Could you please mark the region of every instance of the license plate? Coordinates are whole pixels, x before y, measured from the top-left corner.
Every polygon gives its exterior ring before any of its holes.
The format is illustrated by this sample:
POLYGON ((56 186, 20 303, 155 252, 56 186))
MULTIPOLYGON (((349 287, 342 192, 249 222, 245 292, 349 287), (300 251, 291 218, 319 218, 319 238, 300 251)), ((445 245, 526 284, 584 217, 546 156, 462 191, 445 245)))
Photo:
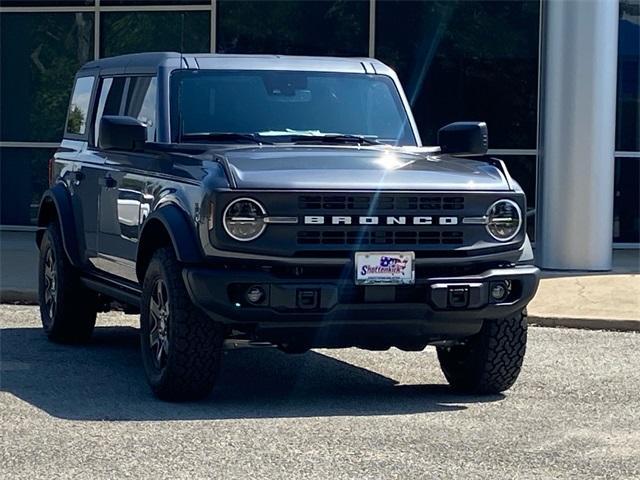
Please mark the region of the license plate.
POLYGON ((391 253, 383 252, 355 252, 355 268, 356 272, 355 281, 356 285, 392 285, 415 284, 414 260, 415 256, 414 252, 395 252, 391 253))

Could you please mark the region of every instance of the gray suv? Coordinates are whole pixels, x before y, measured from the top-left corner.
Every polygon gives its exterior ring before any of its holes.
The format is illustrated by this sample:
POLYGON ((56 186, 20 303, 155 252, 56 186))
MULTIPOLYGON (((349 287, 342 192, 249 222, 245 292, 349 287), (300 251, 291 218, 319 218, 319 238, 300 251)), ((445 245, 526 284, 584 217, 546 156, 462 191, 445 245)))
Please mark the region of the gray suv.
POLYGON ((455 122, 440 129, 437 146, 423 146, 405 95, 393 70, 375 59, 205 55, 150 53, 102 59, 84 65, 76 76, 64 138, 50 165, 50 187, 41 200, 37 240, 40 251, 39 293, 43 328, 52 341, 85 342, 93 332, 97 312, 118 306, 139 315, 142 357, 149 384, 157 396, 175 401, 207 396, 218 376, 224 341, 269 343, 288 353, 302 353, 314 347, 421 350, 435 344, 444 374, 455 390, 482 393, 502 392, 514 384, 523 363, 527 330, 525 307, 537 290, 539 276, 525 229, 526 197, 500 160, 487 157, 487 126, 481 122, 455 122))

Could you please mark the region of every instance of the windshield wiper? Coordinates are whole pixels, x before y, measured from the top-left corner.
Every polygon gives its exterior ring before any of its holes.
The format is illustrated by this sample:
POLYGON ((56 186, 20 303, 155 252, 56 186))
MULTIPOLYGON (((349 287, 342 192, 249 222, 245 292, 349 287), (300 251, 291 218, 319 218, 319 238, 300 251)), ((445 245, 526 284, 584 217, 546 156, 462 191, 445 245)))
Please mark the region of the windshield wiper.
POLYGON ((294 143, 351 143, 371 145, 381 145, 381 143, 374 139, 358 135, 344 134, 325 134, 323 135, 291 135, 291 141, 294 143))
POLYGON ((272 144, 272 142, 262 139, 258 134, 250 133, 220 132, 199 132, 197 133, 183 133, 181 137, 183 139, 198 140, 204 140, 213 142, 220 141, 222 142, 227 141, 232 141, 236 142, 241 141, 246 141, 258 144, 272 144))

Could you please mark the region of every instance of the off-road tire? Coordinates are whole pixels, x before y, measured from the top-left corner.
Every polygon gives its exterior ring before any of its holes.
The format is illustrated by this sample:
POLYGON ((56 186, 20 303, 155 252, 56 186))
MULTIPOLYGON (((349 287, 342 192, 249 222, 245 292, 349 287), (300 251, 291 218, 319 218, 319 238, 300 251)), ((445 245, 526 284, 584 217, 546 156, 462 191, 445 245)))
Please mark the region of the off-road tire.
POLYGON ((38 291, 41 319, 44 331, 52 341, 63 343, 83 343, 89 340, 94 329, 98 307, 98 294, 81 285, 79 273, 70 263, 64 250, 61 233, 57 222, 52 222, 47 227, 40 244, 38 282, 38 291), (54 303, 53 310, 51 306, 51 299, 54 303))
POLYGON ((506 318, 485 320, 480 332, 472 337, 463 345, 447 347, 438 347, 437 351, 442 370, 449 384, 455 389, 465 393, 484 394, 497 394, 510 388, 515 382, 521 370, 526 349, 527 333, 527 315, 525 310, 506 318))
POLYGON ((192 304, 182 279, 182 268, 171 248, 161 248, 154 253, 145 274, 142 292, 140 322, 142 358, 148 382, 154 394, 162 399, 172 401, 185 401, 202 399, 210 393, 218 376, 222 357, 222 347, 224 340, 224 328, 207 317, 192 304), (167 300, 167 317, 164 321, 167 343, 164 363, 156 363, 156 349, 152 348, 152 341, 150 335, 157 321, 151 312, 151 303, 154 290, 161 281, 166 287, 167 300))

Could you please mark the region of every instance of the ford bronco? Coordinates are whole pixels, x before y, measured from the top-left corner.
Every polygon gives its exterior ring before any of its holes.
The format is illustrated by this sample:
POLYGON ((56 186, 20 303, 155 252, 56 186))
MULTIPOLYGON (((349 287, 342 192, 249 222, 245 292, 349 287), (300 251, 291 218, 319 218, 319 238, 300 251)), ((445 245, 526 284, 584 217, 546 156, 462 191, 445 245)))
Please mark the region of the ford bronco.
POLYGON ((445 378, 458 391, 495 394, 511 387, 519 374, 525 352, 527 327, 525 307, 537 290, 539 276, 526 233, 526 197, 501 160, 487 157, 487 126, 481 122, 456 122, 440 129, 437 146, 423 146, 406 98, 394 70, 374 59, 148 53, 101 59, 84 65, 77 74, 69 108, 64 138, 49 165, 50 187, 42 197, 38 219, 40 310, 45 333, 56 342, 83 342, 91 337, 97 313, 119 305, 130 313, 139 313, 142 360, 151 389, 160 398, 172 400, 198 399, 209 394, 218 375, 225 341, 275 345, 286 353, 301 353, 315 347, 419 350, 435 345, 445 378))

